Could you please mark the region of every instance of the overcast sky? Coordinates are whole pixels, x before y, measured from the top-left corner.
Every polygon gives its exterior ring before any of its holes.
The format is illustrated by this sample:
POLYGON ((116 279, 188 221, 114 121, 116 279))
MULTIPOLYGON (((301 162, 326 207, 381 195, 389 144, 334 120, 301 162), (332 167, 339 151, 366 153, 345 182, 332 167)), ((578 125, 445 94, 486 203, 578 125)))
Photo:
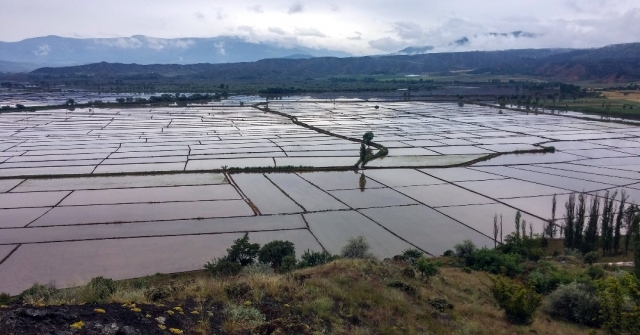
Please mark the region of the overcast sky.
POLYGON ((640 0, 410 0, 383 1, 379 0, 325 0, 321 1, 287 0, 253 1, 157 0, 0 0, 0 41, 13 41, 47 35, 87 38, 98 37, 124 37, 139 35, 166 38, 191 37, 238 36, 254 42, 267 41, 290 46, 297 44, 317 48, 340 50, 356 55, 388 53, 410 46, 434 45, 438 50, 490 50, 516 48, 563 47, 596 47, 610 44, 640 41, 640 0), (515 31, 522 31, 536 35, 532 37, 495 36, 488 33, 509 33, 515 31), (451 43, 465 36, 470 40, 463 47, 451 43))

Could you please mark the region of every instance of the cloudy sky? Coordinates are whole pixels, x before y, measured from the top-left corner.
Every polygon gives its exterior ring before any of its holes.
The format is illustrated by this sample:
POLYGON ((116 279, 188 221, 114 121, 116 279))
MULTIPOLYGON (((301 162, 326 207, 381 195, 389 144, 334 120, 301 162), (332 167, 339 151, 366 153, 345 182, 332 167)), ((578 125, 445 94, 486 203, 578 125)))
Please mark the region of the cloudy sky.
POLYGON ((321 1, 287 0, 253 1, 155 0, 0 0, 0 41, 18 41, 26 38, 49 35, 84 38, 101 37, 126 37, 134 35, 144 35, 161 38, 231 36, 238 36, 250 41, 258 42, 267 41, 286 46, 301 45, 314 48, 340 50, 356 55, 376 54, 393 52, 408 46, 434 45, 439 51, 488 50, 519 48, 560 47, 596 47, 610 44, 640 41, 640 0, 386 0, 325 0, 321 1), (461 45, 452 42, 467 36, 468 42, 461 45), (530 33, 517 38, 510 34, 515 31, 530 33))

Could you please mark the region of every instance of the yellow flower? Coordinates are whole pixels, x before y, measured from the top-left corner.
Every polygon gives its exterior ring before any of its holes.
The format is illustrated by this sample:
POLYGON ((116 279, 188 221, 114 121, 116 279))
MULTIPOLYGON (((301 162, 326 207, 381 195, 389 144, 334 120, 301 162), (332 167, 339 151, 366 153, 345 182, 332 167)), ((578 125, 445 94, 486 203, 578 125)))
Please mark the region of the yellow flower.
POLYGON ((175 310, 179 312, 183 310, 182 309, 180 306, 177 306, 173 308, 175 310))
POLYGON ((191 311, 191 314, 197 315, 200 313, 196 310, 192 310, 194 311, 191 311))
POLYGON ((158 326, 161 330, 165 330, 166 328, 166 326, 164 325, 158 325, 158 326))
POLYGON ((69 326, 73 329, 81 330, 84 326, 85 325, 83 321, 79 321, 77 322, 72 324, 69 326))
POLYGON ((141 312, 141 309, 136 307, 137 308, 132 308, 131 311, 133 312, 137 312, 135 313, 141 312))
POLYGON ((250 301, 245 301, 244 304, 246 306, 251 306, 252 304, 252 302, 250 301))
POLYGON ((146 314, 145 316, 146 318, 150 318, 153 316, 149 314, 146 314))
POLYGON ((101 308, 98 308, 94 309, 94 312, 102 314, 106 313, 107 312, 103 309, 101 308))
POLYGON ((1 308, 5 309, 9 307, 6 305, 0 305, 0 309, 1 308))
POLYGON ((174 311, 170 310, 166 311, 166 313, 170 315, 174 315, 176 313, 174 311))
POLYGON ((183 331, 179 329, 175 328, 170 328, 169 331, 173 334, 183 334, 183 331))
POLYGON ((284 304, 285 309, 286 308, 289 308, 291 306, 288 304, 284 304))

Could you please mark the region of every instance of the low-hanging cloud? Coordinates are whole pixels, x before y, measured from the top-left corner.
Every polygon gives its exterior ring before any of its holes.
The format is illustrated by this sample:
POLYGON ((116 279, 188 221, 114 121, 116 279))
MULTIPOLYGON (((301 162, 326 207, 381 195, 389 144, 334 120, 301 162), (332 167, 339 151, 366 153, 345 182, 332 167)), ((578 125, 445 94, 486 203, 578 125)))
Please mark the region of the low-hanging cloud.
POLYGON ((296 27, 294 31, 296 35, 300 36, 321 37, 326 37, 326 35, 317 29, 313 28, 306 28, 296 27))

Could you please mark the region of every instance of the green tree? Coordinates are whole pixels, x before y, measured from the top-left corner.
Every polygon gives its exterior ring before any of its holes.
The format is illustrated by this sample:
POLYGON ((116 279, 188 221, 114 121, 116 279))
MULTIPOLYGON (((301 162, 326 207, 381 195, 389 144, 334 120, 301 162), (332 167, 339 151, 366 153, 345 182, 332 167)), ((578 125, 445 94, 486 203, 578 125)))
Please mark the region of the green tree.
POLYGON ((568 201, 565 204, 565 236, 564 243, 565 247, 570 249, 574 248, 574 244, 575 230, 574 228, 575 224, 575 193, 572 193, 569 197, 568 201))
POLYGON ((631 227, 631 238, 633 242, 634 254, 634 267, 636 276, 640 279, 640 215, 635 215, 631 227))
POLYGON ((260 247, 260 245, 256 243, 250 244, 248 234, 245 234, 245 236, 241 238, 234 241, 234 244, 226 251, 228 252, 227 259, 232 262, 236 262, 243 266, 253 263, 253 262, 258 254, 260 247))
POLYGON ((276 268, 277 269, 281 267, 283 262, 283 259, 288 256, 295 256, 295 247, 292 242, 288 241, 275 240, 268 243, 264 245, 260 249, 258 253, 258 259, 260 262, 270 264, 272 268, 276 268))
POLYGON ((580 193, 578 197, 577 211, 576 215, 574 231, 574 238, 573 240, 574 244, 574 248, 582 250, 584 242, 584 234, 586 214, 586 196, 584 193, 580 193))
POLYGON ((616 255, 619 252, 621 236, 621 231, 622 225, 624 220, 623 219, 625 215, 625 208, 626 202, 628 198, 624 189, 621 192, 621 197, 617 215, 615 223, 614 231, 613 244, 613 250, 616 255))
POLYGON ((600 203, 598 194, 596 193, 592 198, 590 207, 589 218, 586 229, 585 236, 585 241, 582 250, 583 253, 585 253, 598 250, 598 223, 600 211, 599 208, 600 203))

